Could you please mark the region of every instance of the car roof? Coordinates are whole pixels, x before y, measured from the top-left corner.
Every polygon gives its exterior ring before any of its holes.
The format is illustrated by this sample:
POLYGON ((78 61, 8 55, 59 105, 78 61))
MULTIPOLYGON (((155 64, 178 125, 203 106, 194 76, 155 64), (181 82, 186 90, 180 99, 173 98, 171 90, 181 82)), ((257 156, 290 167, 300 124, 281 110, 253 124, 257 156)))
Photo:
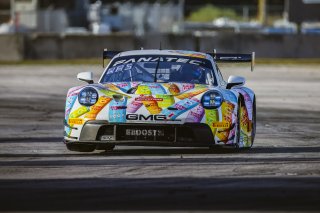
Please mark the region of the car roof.
POLYGON ((137 50, 127 51, 119 53, 116 57, 124 56, 141 55, 165 55, 184 56, 188 56, 198 58, 202 58, 209 59, 211 56, 205 53, 193 51, 181 50, 163 50, 153 49, 149 49, 147 50, 137 50))

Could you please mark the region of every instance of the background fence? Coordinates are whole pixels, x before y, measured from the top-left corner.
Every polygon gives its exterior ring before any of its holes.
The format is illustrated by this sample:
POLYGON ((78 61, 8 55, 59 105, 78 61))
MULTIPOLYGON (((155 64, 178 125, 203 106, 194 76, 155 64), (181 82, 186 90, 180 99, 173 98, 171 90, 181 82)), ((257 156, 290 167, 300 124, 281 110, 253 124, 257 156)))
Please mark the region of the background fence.
POLYGON ((219 52, 231 52, 242 53, 255 51, 258 58, 320 58, 320 36, 316 35, 303 35, 299 34, 285 35, 244 34, 224 33, 220 33, 210 36, 179 35, 169 34, 150 34, 142 37, 131 34, 117 34, 104 36, 102 35, 67 35, 63 36, 59 34, 1 35, 0 36, 0 61, 18 61, 28 59, 74 59, 97 58, 101 57, 102 51, 105 47, 112 50, 126 50, 139 49, 143 47, 146 49, 158 49, 161 41, 162 49, 183 49, 190 50, 211 51, 216 48, 219 52))

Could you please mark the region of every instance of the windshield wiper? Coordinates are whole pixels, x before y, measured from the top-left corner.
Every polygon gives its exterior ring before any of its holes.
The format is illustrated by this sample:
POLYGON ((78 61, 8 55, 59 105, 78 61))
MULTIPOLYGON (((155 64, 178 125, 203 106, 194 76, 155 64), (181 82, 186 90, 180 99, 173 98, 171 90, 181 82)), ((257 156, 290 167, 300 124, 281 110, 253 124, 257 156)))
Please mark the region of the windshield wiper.
POLYGON ((156 67, 154 79, 154 82, 157 82, 157 73, 159 66, 160 62, 160 58, 162 57, 159 56, 156 67))

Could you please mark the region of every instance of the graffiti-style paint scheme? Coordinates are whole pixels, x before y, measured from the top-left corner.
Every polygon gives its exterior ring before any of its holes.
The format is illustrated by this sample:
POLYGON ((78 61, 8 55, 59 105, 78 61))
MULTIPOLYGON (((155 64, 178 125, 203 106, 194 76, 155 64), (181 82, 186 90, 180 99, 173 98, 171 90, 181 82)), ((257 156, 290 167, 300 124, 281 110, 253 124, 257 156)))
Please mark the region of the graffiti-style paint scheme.
POLYGON ((97 116, 100 111, 110 102, 111 102, 112 99, 108 97, 104 96, 100 96, 97 102, 97 103, 90 107, 90 111, 85 115, 85 119, 88 120, 92 120, 96 119, 97 116))
POLYGON ((126 114, 127 102, 127 98, 123 98, 120 100, 115 99, 110 102, 109 107, 109 117, 108 121, 111 123, 122 123, 126 122, 126 114))
POLYGON ((169 88, 168 86, 168 91, 173 95, 177 95, 181 92, 180 91, 179 87, 175 84, 170 84, 169 88))
MULTIPOLYGON (((138 78, 136 81, 103 83, 108 81, 100 81, 101 83, 91 84, 84 86, 71 88, 67 94, 65 110, 65 141, 70 142, 75 142, 79 141, 80 134, 85 125, 90 122, 97 123, 110 123, 116 127, 118 123, 123 126, 138 125, 148 127, 148 124, 163 126, 167 124, 169 128, 175 128, 172 126, 182 126, 186 124, 193 126, 200 123, 197 127, 205 127, 205 131, 210 134, 210 145, 231 145, 242 148, 251 147, 254 139, 255 131, 255 93, 250 89, 239 84, 227 89, 225 82, 205 83, 200 84, 199 81, 171 81, 163 77, 160 82, 152 79, 142 81, 138 78), (89 95, 84 94, 81 98, 87 101, 80 104, 79 95, 86 88, 89 95), (96 99, 91 100, 92 97, 96 99)), ((172 62, 186 64, 192 66, 200 66, 201 63, 206 60, 205 65, 208 65, 208 61, 214 66, 216 61, 208 54, 189 51, 168 51, 167 49, 166 54, 170 54, 173 56, 166 58, 166 63, 172 62), (188 57, 193 57, 190 59, 182 58, 180 60, 179 56, 188 57)), ((132 68, 133 61, 150 61, 157 64, 161 58, 154 55, 147 57, 135 58, 128 54, 130 57, 125 59, 122 66, 119 61, 119 66, 132 68)), ((162 76, 169 72, 169 68, 165 66, 162 68, 162 76)), ((110 66, 111 72, 120 72, 116 66, 110 66)), ((131 129, 127 134, 133 134, 135 130, 131 129)), ((145 129, 145 134, 149 134, 149 129, 145 129)), ((146 66, 145 69, 151 69, 152 66, 146 66)), ((157 129, 150 129, 156 134, 157 129)), ((206 76, 209 80, 214 78, 206 76)))
POLYGON ((205 109, 205 114, 206 122, 209 126, 212 131, 213 135, 216 135, 217 129, 215 125, 219 120, 219 111, 216 109, 205 109))
MULTIPOLYGON (((135 83, 128 84, 114 83, 104 84, 105 88, 98 90, 99 96, 97 103, 90 107, 83 106, 75 104, 79 91, 79 87, 69 91, 66 104, 66 120, 74 119, 72 124, 69 123, 70 127, 83 125, 80 121, 75 119, 83 119, 83 121, 99 119, 114 122, 122 123, 126 122, 126 114, 132 114, 155 115, 159 114, 167 116, 169 120, 175 123, 189 122, 190 123, 205 123, 209 125, 215 138, 213 143, 230 144, 234 143, 236 128, 235 123, 237 119, 237 97, 233 92, 226 90, 221 90, 225 100, 218 109, 204 109, 201 103, 201 96, 209 90, 208 86, 193 84, 174 83, 170 84, 166 83, 142 83, 135 83), (124 92, 136 86, 137 88, 134 94, 127 94, 124 92), (115 100, 113 95, 119 95, 125 97, 121 100, 115 100)), ((234 89, 243 96, 245 104, 240 109, 241 115, 240 124, 241 128, 240 139, 240 147, 251 147, 252 121, 252 97, 253 93, 247 89, 238 88, 234 89)), ((71 129, 68 127, 64 127, 69 136, 73 136, 71 129)))
POLYGON ((250 147, 252 144, 252 138, 253 130, 252 132, 253 119, 252 115, 253 101, 254 94, 250 89, 246 88, 242 88, 240 89, 234 89, 242 95, 244 99, 244 105, 241 107, 240 112, 241 119, 240 120, 240 147, 250 147))
POLYGON ((166 91, 162 85, 158 83, 152 83, 148 84, 148 86, 151 92, 151 94, 156 94, 160 95, 161 94, 166 94, 166 91))
POLYGON ((226 101, 222 103, 221 108, 222 119, 222 123, 226 123, 226 126, 221 128, 218 128, 217 131, 216 135, 219 139, 219 141, 221 141, 225 143, 229 142, 228 141, 230 130, 231 125, 232 123, 232 119, 233 113, 235 106, 233 103, 226 101))
POLYGON ((137 92, 136 93, 140 95, 151 95, 152 93, 151 94, 151 89, 146 85, 139 85, 137 89, 137 92))
POLYGON ((83 123, 83 119, 81 118, 80 117, 90 111, 89 107, 83 106, 81 106, 77 108, 69 114, 68 123, 70 127, 68 127, 68 129, 64 130, 68 133, 69 137, 72 133, 72 127, 74 127, 74 125, 82 125, 83 123), (70 132, 67 132, 68 131, 70 132))
POLYGON ((188 98, 189 98, 189 99, 202 93, 203 93, 209 89, 205 88, 195 88, 190 92, 181 93, 175 97, 177 97, 177 98, 182 100, 188 98))
MULTIPOLYGON (((76 87, 69 89, 68 94, 66 99, 65 114, 65 123, 68 123, 69 117, 72 109, 77 99, 77 97, 82 87, 81 85, 80 87, 76 87)), ((72 130, 73 129, 69 128, 73 126, 66 126, 65 129, 65 134, 70 136, 72 130)))
POLYGON ((126 92, 131 88, 131 86, 130 82, 124 82, 122 83, 115 83, 115 86, 121 90, 121 91, 126 92))
POLYGON ((191 109, 197 105, 198 105, 198 102, 191 99, 186 98, 174 104, 166 109, 163 110, 161 114, 166 115, 168 119, 174 120, 177 119, 178 116, 186 112, 191 109))
POLYGON ((196 53, 192 51, 186 51, 172 50, 173 51, 169 51, 176 54, 179 54, 183 56, 187 56, 197 58, 207 58, 207 55, 202 53, 196 53))
POLYGON ((200 123, 204 116, 205 111, 204 110, 204 109, 201 104, 199 100, 195 98, 194 98, 191 100, 198 102, 198 105, 197 106, 190 110, 186 118, 185 122, 196 123, 200 123))
POLYGON ((129 113, 133 113, 137 112, 138 109, 143 106, 143 105, 142 101, 138 101, 134 99, 128 104, 127 111, 129 113))
POLYGON ((162 101, 158 101, 158 106, 161 108, 167 108, 174 104, 175 102, 174 96, 173 95, 163 94, 158 94, 157 93, 156 98, 160 98, 158 99, 162 101))
POLYGON ((144 101, 142 101, 143 104, 150 114, 154 115, 155 114, 159 114, 162 110, 163 109, 158 106, 158 102, 157 99, 154 99, 153 96, 147 96, 147 99, 144 101))

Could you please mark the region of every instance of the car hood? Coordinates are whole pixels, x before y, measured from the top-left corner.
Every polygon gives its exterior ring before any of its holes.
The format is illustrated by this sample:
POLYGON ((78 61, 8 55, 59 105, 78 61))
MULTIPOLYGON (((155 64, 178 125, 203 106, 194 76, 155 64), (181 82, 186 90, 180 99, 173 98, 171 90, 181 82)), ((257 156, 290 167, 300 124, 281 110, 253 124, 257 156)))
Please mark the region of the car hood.
POLYGON ((79 93, 82 88, 76 88, 76 92, 69 92, 66 107, 66 121, 69 117, 76 118, 83 116, 85 120, 106 120, 112 123, 122 123, 129 122, 140 123, 159 122, 170 123, 201 122, 204 118, 204 109, 200 103, 203 94, 209 90, 209 86, 201 84, 179 83, 172 82, 168 83, 123 82, 114 82, 116 83, 96 84, 90 84, 89 87, 93 87, 98 90, 99 97, 97 103, 90 107, 81 105, 79 101, 75 102, 79 93), (159 117, 151 117, 157 115, 159 117))
POLYGON ((175 96, 180 99, 185 99, 178 96, 185 96, 187 93, 189 98, 201 94, 209 89, 209 85, 200 84, 184 83, 178 83, 174 82, 168 83, 156 83, 152 82, 148 83, 144 82, 116 82, 112 83, 101 84, 105 89, 117 93, 123 93, 130 96, 141 95, 171 95, 175 96))

